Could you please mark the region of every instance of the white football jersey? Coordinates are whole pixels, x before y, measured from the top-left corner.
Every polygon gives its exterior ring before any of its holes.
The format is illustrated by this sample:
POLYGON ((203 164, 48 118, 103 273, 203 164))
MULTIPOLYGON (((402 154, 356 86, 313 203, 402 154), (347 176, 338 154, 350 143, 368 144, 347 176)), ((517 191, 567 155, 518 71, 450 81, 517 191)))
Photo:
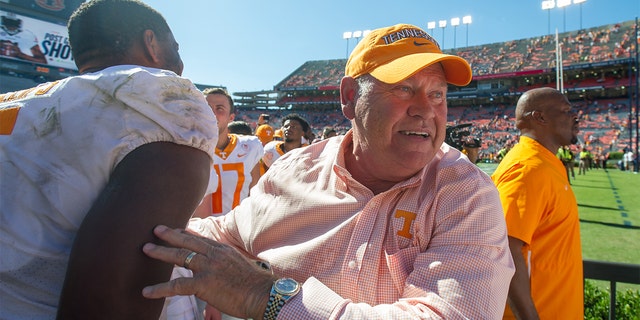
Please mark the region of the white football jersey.
POLYGON ((251 172, 263 155, 263 147, 258 137, 232 134, 229 134, 230 141, 223 151, 216 148, 213 167, 209 181, 209 186, 207 192, 208 196, 212 196, 212 215, 220 215, 225 214, 240 203, 249 193, 249 187, 252 181, 251 172))
POLYGON ((0 318, 13 319, 23 318, 54 319, 73 241, 85 216, 107 183, 112 172, 123 158, 140 146, 154 142, 170 142, 199 149, 213 157, 218 135, 217 120, 200 91, 188 80, 169 71, 122 65, 45 84, 27 90, 0 95, 0 253, 0 318))
MULTIPOLYGON (((262 169, 267 169, 278 159, 285 154, 284 147, 284 141, 271 141, 264 146, 264 154, 262 158, 262 163, 267 167, 262 169)), ((306 139, 303 138, 301 147, 309 146, 307 142, 306 144, 306 139)))
POLYGON ((282 149, 283 141, 271 141, 264 146, 264 154, 262 158, 262 162, 266 165, 267 168, 271 166, 277 159, 285 153, 282 149))

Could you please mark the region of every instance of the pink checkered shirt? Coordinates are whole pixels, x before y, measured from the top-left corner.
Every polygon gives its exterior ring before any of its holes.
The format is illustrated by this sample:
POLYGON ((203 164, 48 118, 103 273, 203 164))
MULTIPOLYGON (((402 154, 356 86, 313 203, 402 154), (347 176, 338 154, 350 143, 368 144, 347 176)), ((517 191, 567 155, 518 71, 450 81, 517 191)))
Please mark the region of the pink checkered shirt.
POLYGON ((304 283, 301 292, 286 303, 277 319, 498 319, 502 317, 509 285, 514 269, 508 246, 505 223, 498 193, 489 177, 453 148, 444 144, 432 162, 416 175, 384 192, 376 195, 351 177, 344 165, 344 155, 353 137, 350 131, 346 136, 333 138, 289 152, 274 164, 251 191, 251 196, 225 217, 191 220, 189 229, 231 245, 271 264, 276 275, 290 277, 304 283))

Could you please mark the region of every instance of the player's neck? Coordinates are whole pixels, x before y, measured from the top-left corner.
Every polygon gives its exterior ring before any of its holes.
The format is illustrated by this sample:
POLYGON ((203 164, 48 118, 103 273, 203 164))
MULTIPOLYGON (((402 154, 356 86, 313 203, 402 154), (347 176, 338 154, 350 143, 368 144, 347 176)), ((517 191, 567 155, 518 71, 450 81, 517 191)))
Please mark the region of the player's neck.
POLYGON ((225 131, 224 133, 221 133, 218 139, 218 140, 216 148, 219 150, 223 150, 227 147, 230 142, 230 138, 228 132, 225 131))
POLYGON ((296 142, 297 141, 291 141, 289 142, 285 141, 282 146, 282 148, 285 153, 291 150, 302 147, 302 143, 300 141, 296 142))

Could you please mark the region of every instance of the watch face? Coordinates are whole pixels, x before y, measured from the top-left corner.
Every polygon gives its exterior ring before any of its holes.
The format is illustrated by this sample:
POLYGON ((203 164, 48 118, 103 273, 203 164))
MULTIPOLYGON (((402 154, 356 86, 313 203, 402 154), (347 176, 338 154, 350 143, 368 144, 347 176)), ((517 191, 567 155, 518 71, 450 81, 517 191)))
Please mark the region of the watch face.
POLYGON ((284 278, 276 281, 274 287, 277 292, 283 295, 291 295, 296 293, 299 289, 299 285, 295 280, 288 278, 284 278))

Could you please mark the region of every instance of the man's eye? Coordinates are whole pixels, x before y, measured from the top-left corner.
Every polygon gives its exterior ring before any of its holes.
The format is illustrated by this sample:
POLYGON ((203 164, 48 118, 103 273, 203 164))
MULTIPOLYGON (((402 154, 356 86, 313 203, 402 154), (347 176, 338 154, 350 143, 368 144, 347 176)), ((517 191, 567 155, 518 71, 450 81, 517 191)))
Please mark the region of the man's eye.
POLYGON ((442 102, 445 98, 445 93, 441 91, 434 91, 436 92, 431 92, 429 95, 430 99, 431 99, 435 102, 442 102))
POLYGON ((408 98, 412 96, 413 94, 413 89, 407 86, 396 86, 398 87, 394 87, 393 90, 394 95, 395 95, 402 98, 408 98))

